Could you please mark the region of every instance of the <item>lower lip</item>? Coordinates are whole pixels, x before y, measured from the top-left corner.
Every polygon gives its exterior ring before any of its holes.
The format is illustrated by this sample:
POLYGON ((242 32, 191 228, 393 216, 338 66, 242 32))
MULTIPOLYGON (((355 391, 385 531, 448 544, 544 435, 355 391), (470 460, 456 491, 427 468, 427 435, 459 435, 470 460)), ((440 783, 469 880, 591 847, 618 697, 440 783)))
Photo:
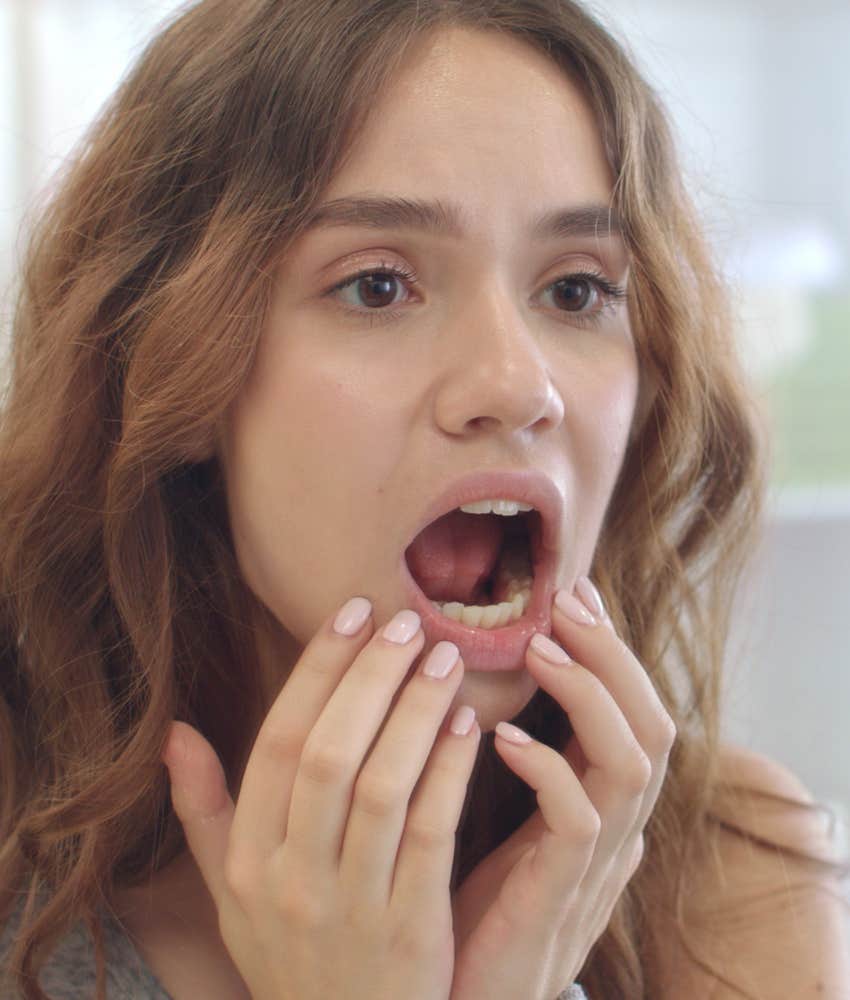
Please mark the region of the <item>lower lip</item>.
POLYGON ((509 625, 494 629, 483 629, 465 625, 440 613, 415 582, 402 555, 402 569, 410 608, 420 615, 423 631, 429 645, 445 639, 458 645, 466 671, 514 671, 524 668, 526 648, 534 634, 540 632, 548 636, 551 631, 550 609, 554 587, 549 558, 534 567, 534 577, 530 606, 524 615, 509 625))

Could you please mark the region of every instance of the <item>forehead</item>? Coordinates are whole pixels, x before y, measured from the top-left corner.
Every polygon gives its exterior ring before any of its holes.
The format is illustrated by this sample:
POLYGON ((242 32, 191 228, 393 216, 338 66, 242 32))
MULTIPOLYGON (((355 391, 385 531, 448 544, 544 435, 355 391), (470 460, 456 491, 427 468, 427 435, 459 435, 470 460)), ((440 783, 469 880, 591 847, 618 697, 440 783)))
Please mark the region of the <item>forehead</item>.
POLYGON ((523 41, 486 31, 452 28, 424 37, 404 61, 400 71, 374 100, 365 123, 324 196, 325 202, 370 190, 403 190, 411 196, 461 205, 464 229, 485 215, 491 219, 496 204, 506 225, 540 215, 553 206, 607 204, 610 200, 613 180, 594 115, 580 90, 555 63, 523 41))

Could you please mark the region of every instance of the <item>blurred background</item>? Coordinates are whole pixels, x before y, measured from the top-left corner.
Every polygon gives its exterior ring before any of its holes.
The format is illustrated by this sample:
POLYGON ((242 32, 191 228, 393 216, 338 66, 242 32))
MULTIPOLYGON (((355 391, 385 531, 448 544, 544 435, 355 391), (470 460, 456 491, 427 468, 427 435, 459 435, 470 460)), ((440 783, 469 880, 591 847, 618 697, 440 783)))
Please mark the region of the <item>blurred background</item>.
MULTIPOLYGON (((846 634, 850 611, 850 235, 850 3, 841 0, 605 0, 587 5, 625 43, 668 108, 678 135, 680 153, 709 234, 731 283, 739 321, 740 351, 775 437, 770 512, 765 539, 740 593, 738 616, 729 652, 725 738, 777 758, 797 773, 815 797, 833 806, 842 820, 835 836, 846 846, 850 796, 850 640, 846 634)), ((23 244, 26 214, 35 214, 52 177, 160 21, 180 5, 161 0, 0 0, 0 373, 2 377, 17 257, 23 244)))

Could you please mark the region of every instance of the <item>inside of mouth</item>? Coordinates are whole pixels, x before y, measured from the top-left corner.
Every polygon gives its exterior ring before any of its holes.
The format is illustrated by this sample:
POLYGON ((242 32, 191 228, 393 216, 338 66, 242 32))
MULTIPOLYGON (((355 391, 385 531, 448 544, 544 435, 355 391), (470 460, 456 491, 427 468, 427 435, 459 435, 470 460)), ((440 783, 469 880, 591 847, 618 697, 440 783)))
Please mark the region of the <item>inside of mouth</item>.
POLYGON ((532 575, 533 560, 531 539, 535 520, 540 518, 536 511, 509 517, 494 514, 478 515, 455 510, 428 525, 409 546, 405 554, 409 570, 420 589, 434 603, 458 602, 467 606, 485 606, 512 599, 506 590, 508 580, 515 576, 532 575))

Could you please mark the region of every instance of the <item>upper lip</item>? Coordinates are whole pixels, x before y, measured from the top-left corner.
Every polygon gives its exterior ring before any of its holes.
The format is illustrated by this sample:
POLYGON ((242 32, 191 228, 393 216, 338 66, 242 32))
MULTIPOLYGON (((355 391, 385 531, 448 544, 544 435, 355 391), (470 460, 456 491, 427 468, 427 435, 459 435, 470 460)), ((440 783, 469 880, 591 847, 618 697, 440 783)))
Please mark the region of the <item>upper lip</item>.
POLYGON ((562 495, 553 480, 538 470, 526 469, 522 470, 489 470, 470 473, 452 482, 428 505, 408 544, 432 522, 464 504, 483 499, 507 498, 530 504, 539 511, 542 521, 542 536, 541 541, 544 552, 534 555, 553 554, 560 550, 562 518, 564 503, 562 495))

